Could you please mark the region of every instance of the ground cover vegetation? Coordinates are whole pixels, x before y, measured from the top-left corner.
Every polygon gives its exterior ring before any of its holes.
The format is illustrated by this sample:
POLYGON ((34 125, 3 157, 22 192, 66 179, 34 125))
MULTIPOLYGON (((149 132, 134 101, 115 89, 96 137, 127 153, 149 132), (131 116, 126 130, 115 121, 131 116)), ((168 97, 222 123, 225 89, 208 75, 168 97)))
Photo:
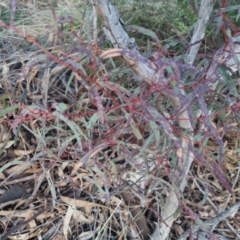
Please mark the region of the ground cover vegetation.
POLYGON ((240 47, 240 8, 237 1, 215 1, 201 39, 194 39, 204 5, 204 1, 112 1, 112 6, 108 1, 58 0, 54 1, 14 0, 0 2, 0 235, 2 239, 177 239, 240 239, 239 189, 240 157, 240 79, 239 75, 240 47), (120 13, 113 28, 110 19, 120 13), (199 47, 195 55, 191 51, 198 43, 199 47), (122 32, 116 37, 119 32, 113 32, 119 27, 122 32))

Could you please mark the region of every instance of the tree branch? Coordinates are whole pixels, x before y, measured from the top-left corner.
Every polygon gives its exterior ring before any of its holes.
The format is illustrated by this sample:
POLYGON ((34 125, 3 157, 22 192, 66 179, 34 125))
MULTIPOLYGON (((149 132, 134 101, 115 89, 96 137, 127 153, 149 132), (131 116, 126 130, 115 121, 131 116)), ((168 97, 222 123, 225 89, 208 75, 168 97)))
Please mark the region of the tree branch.
POLYGON ((202 39, 204 38, 207 25, 208 22, 212 12, 214 3, 216 1, 212 0, 202 0, 198 14, 198 19, 195 25, 193 36, 192 36, 190 44, 190 48, 186 57, 185 62, 191 65, 192 65, 195 59, 200 47, 202 39))

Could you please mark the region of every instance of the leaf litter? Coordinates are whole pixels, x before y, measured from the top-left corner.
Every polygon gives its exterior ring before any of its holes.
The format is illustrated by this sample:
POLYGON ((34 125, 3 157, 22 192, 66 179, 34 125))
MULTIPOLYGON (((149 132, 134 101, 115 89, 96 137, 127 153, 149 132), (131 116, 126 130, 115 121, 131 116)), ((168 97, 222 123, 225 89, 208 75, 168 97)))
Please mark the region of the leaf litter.
MULTIPOLYGON (((1 86, 7 93, 5 98, 0 97, 0 172, 1 186, 0 207, 2 239, 37 239, 40 235, 45 239, 100 239, 104 238, 115 239, 145 239, 154 230, 154 222, 159 220, 161 205, 168 193, 171 176, 171 168, 177 167, 176 159, 175 146, 178 142, 175 134, 178 129, 172 127, 173 121, 162 112, 160 105, 167 101, 165 96, 158 97, 158 104, 154 104, 148 91, 152 89, 143 84, 138 95, 138 83, 131 74, 125 75, 120 71, 116 73, 114 64, 120 69, 125 67, 119 57, 114 63, 108 59, 110 53, 113 58, 121 56, 119 51, 109 50, 99 56, 100 51, 81 37, 90 34, 88 29, 83 29, 78 34, 68 29, 63 29, 61 33, 64 38, 52 41, 52 36, 48 35, 44 49, 38 46, 32 50, 34 45, 21 47, 24 41, 19 41, 19 50, 11 47, 16 44, 3 38, 3 46, 6 50, 0 60, 1 86), (115 75, 113 83, 109 80, 115 75)), ((195 230, 194 219, 203 230, 220 212, 239 202, 239 153, 234 149, 239 149, 239 114, 227 107, 220 120, 215 115, 215 135, 219 131, 224 142, 225 160, 223 170, 214 162, 218 157, 219 140, 211 136, 201 148, 201 153, 214 169, 210 169, 198 159, 192 168, 188 186, 182 197, 183 205, 181 210, 184 214, 180 216, 172 231, 172 237, 178 236, 191 227, 195 230), (232 196, 229 200, 229 192, 225 190, 228 183, 224 182, 227 174, 228 181, 236 184, 232 186, 232 196)), ((229 229, 229 222, 234 229, 239 229, 239 212, 235 211, 217 223, 216 233, 220 233, 222 228, 227 229, 224 236, 234 239, 234 234, 229 229)), ((30 25, 28 29, 31 35, 38 34, 38 29, 30 25)), ((222 111, 220 103, 216 102, 214 107, 218 112, 222 111)), ((209 121, 202 120, 201 124, 209 127, 209 121)))

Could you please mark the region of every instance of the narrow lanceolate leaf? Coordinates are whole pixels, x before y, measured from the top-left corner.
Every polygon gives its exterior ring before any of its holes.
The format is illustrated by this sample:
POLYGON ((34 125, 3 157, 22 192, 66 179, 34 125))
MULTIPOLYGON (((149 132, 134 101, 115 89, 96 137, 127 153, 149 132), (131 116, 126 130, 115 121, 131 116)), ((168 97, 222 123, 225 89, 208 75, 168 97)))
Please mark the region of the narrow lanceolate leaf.
POLYGON ((130 114, 124 110, 122 111, 125 113, 126 119, 128 119, 129 124, 132 129, 133 132, 137 139, 139 140, 143 139, 142 135, 139 130, 138 127, 137 127, 135 122, 132 116, 132 114, 130 114))
POLYGON ((106 119, 106 118, 103 105, 102 104, 102 100, 98 92, 94 86, 91 86, 89 90, 89 93, 91 97, 94 101, 98 109, 99 119, 102 124, 104 124, 104 123, 106 119))
POLYGON ((138 140, 139 140, 143 139, 142 135, 136 125, 136 124, 133 119, 131 119, 130 124, 131 127, 134 134, 138 140))
POLYGON ((18 126, 22 123, 23 120, 27 115, 36 117, 37 119, 40 115, 40 110, 42 114, 44 112, 48 113, 47 112, 46 109, 43 108, 34 104, 33 105, 29 105, 24 107, 21 111, 19 115, 15 118, 12 124, 13 133, 16 135, 17 134, 17 130, 18 126))
POLYGON ((108 207, 101 204, 96 203, 92 202, 90 202, 78 199, 71 198, 63 196, 60 196, 60 199, 67 204, 72 206, 74 207, 91 208, 96 207, 100 207, 106 209, 111 209, 109 208, 108 207))
POLYGON ((157 33, 155 33, 152 31, 146 28, 140 26, 134 25, 128 25, 125 27, 127 31, 130 31, 140 33, 148 36, 155 40, 158 43, 160 43, 160 41, 156 34, 157 33))
POLYGON ((54 111, 52 114, 60 119, 67 124, 72 131, 77 141, 79 146, 81 147, 79 148, 82 148, 81 139, 81 137, 84 137, 86 141, 87 140, 87 136, 83 133, 78 125, 74 122, 70 120, 66 117, 60 112, 58 111, 54 111))
POLYGON ((227 178, 219 164, 215 162, 213 162, 212 165, 212 170, 216 178, 218 179, 219 183, 229 191, 229 193, 233 194, 233 192, 229 182, 227 178))
POLYGON ((147 120, 148 121, 152 121, 150 120, 157 122, 161 125, 163 129, 170 138, 177 144, 177 138, 174 136, 172 127, 171 126, 168 120, 154 108, 151 106, 147 104, 144 107, 145 112, 148 113, 148 117, 146 114, 145 117, 147 120))
POLYGON ((200 96, 198 96, 199 105, 201 106, 201 110, 203 111, 204 115, 203 121, 205 126, 208 128, 212 136, 214 136, 219 146, 219 159, 220 163, 223 163, 224 159, 224 149, 223 142, 220 136, 218 131, 217 130, 213 125, 210 120, 211 120, 207 106, 207 105, 202 95, 200 96))
POLYGON ((0 110, 0 118, 13 111, 17 109, 19 106, 10 106, 2 110, 0 110))

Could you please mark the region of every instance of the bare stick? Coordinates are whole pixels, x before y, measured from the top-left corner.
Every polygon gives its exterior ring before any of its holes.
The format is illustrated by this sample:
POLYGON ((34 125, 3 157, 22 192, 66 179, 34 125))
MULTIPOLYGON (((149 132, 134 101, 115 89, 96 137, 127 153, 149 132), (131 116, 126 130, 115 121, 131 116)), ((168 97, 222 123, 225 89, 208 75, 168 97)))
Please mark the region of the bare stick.
POLYGON ((194 61, 199 50, 200 44, 201 46, 201 41, 204 37, 207 25, 208 22, 213 9, 213 6, 215 1, 213 0, 202 0, 198 14, 198 19, 195 25, 194 31, 193 35, 191 39, 190 46, 191 46, 185 60, 185 62, 191 65, 192 65, 194 61))

